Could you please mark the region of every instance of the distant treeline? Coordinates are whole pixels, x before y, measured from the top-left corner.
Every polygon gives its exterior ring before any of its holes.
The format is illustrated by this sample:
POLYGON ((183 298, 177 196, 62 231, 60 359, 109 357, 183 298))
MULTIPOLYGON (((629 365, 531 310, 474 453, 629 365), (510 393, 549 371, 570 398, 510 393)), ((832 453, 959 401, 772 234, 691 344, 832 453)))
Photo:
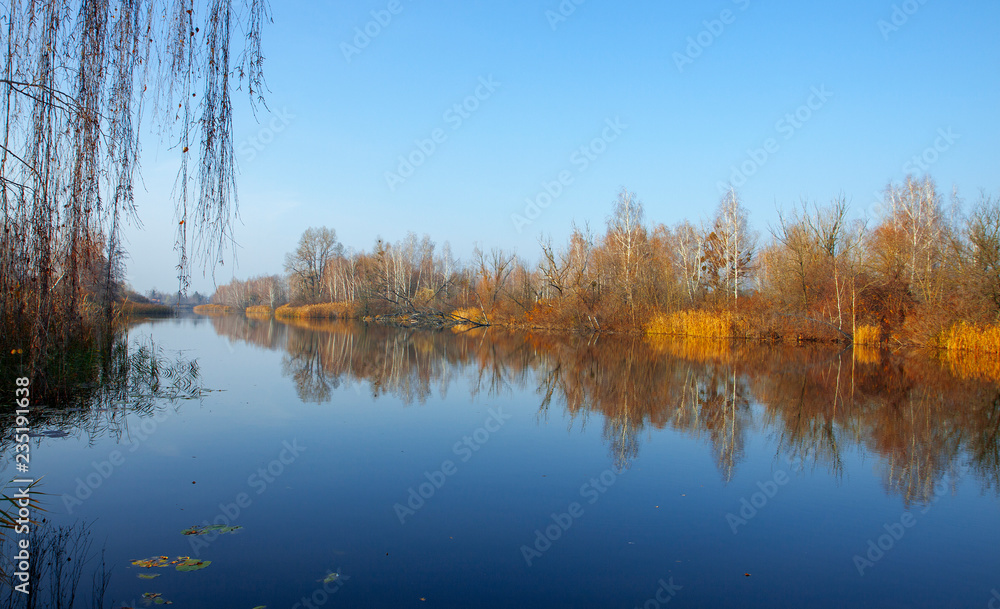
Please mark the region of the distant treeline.
POLYGON ((540 238, 540 262, 530 265, 511 251, 475 249, 470 262, 455 261, 447 242, 439 249, 427 235, 419 239, 412 233, 397 243, 376 242, 371 251, 347 251, 330 228, 309 228, 285 261, 286 276, 261 277, 220 286, 211 301, 242 310, 252 306, 283 307, 286 317, 296 317, 296 307, 312 305, 305 316, 359 317, 457 311, 464 317, 490 325, 587 331, 637 332, 788 341, 830 341, 927 345, 1000 353, 1000 199, 983 193, 968 207, 954 196, 946 206, 932 178, 910 178, 885 188, 883 216, 871 221, 852 219, 843 197, 824 204, 804 202, 783 211, 763 235, 749 225, 748 213, 735 189, 723 196, 712 217, 698 226, 686 220, 672 226, 647 222, 642 203, 627 189, 620 193, 602 234, 575 225, 567 242, 557 246, 548 238, 540 238))

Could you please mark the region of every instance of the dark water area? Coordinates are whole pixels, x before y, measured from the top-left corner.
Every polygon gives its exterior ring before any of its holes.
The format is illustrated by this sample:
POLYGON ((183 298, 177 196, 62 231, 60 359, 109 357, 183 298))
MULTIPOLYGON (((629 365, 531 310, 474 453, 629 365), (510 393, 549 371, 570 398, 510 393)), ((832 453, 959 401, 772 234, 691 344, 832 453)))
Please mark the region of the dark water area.
MULTIPOLYGON (((106 599, 116 606, 143 607, 143 593, 157 593, 177 607, 648 607, 1000 607, 1000 447, 1000 386, 993 371, 926 356, 819 348, 480 331, 435 333, 331 323, 303 327, 224 316, 152 321, 131 328, 129 340, 137 346, 151 341, 185 367, 194 362, 202 392, 170 384, 171 373, 153 389, 139 384, 110 402, 38 409, 33 415, 32 475, 41 476, 46 526, 87 524, 96 554, 102 546, 111 577, 106 599), (204 561, 190 571, 131 563, 159 556, 204 561)), ((4 429, 3 475, 14 478, 10 422, 4 429)), ((95 559, 83 571, 81 590, 89 589, 95 559)))

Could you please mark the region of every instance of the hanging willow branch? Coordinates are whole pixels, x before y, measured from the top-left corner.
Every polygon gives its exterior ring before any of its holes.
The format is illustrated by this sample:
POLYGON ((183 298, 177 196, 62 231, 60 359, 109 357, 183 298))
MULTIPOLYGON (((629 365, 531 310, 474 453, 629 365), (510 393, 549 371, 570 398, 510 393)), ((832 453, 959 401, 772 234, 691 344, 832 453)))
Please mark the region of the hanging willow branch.
POLYGON ((3 212, 0 240, 0 315, 5 343, 30 346, 34 371, 52 348, 77 336, 94 310, 109 312, 120 290, 124 256, 120 231, 127 225, 141 226, 134 190, 140 158, 139 134, 148 102, 154 106, 153 122, 180 152, 180 166, 173 196, 178 229, 175 244, 180 292, 187 291, 193 262, 208 270, 221 263, 232 241, 232 227, 238 211, 232 131, 232 89, 245 79, 251 107, 263 102, 261 30, 270 17, 265 0, 242 0, 238 8, 229 0, 8 0, 0 16, 0 122, 0 202, 3 212), (232 31, 243 31, 239 62, 232 62, 232 31), (190 169, 195 148, 198 167, 190 169))

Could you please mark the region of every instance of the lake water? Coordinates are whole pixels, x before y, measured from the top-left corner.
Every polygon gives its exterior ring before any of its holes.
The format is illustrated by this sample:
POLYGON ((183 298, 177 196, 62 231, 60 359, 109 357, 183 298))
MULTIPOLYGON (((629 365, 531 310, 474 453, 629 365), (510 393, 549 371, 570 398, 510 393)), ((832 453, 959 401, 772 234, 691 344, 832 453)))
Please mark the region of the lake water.
MULTIPOLYGON (((89 523, 94 555, 103 546, 112 577, 106 600, 141 607, 143 593, 159 593, 175 607, 623 607, 1000 607, 1000 448, 1000 386, 992 372, 957 362, 828 348, 759 346, 488 331, 432 333, 331 323, 307 328, 232 317, 166 320, 138 324, 129 333, 135 345, 151 340, 169 356, 197 362, 203 393, 199 399, 154 399, 134 409, 135 397, 60 424, 70 435, 33 440, 31 474, 41 476, 47 524, 89 523), (212 562, 197 570, 134 566, 131 561, 161 556, 212 562), (213 524, 242 528, 182 536, 182 530, 213 524)), ((56 419, 38 414, 35 432, 57 431, 56 419)), ((81 590, 89 589, 94 560, 84 569, 81 590)), ((14 477, 9 448, 3 474, 14 477)))

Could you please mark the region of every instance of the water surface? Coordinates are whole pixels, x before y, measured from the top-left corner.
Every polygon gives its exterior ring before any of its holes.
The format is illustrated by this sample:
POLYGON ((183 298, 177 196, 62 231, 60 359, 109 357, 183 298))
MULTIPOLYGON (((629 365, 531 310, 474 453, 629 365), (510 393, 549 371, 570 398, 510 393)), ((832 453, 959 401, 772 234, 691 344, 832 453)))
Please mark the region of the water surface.
MULTIPOLYGON (((140 607, 143 592, 157 592, 178 607, 613 607, 987 607, 1000 585, 998 508, 1000 388, 991 372, 928 358, 861 351, 496 332, 433 333, 332 323, 305 327, 228 317, 155 321, 131 328, 131 342, 149 341, 184 361, 195 361, 204 392, 199 399, 135 398, 69 419, 52 416, 38 427, 70 431, 69 437, 35 439, 31 473, 44 478, 49 524, 89 523, 95 551, 103 544, 112 575, 107 600, 140 607), (154 556, 198 558, 212 564, 194 572, 132 566, 131 561, 154 556), (226 534, 181 535, 186 528, 214 524, 242 527, 226 534)), ((2 460, 11 476, 10 449, 2 460)))

